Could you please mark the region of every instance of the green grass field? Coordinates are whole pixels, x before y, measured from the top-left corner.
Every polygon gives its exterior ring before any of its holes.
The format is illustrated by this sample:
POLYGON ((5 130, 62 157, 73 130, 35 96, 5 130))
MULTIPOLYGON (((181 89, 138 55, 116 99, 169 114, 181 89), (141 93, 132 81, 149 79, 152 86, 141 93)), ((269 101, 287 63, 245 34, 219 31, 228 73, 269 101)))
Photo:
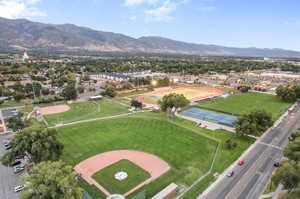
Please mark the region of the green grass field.
POLYGON ((108 116, 120 114, 129 112, 128 111, 128 107, 122 105, 114 101, 107 99, 102 99, 104 100, 82 102, 78 103, 68 104, 71 108, 70 110, 65 112, 54 114, 49 115, 45 115, 44 117, 50 126, 63 122, 64 123, 68 123, 81 120, 85 120, 94 118, 98 118, 108 116))
POLYGON ((168 185, 172 182, 189 185, 198 177, 204 174, 210 167, 217 146, 217 142, 166 121, 150 118, 129 118, 125 118, 97 121, 58 128, 59 135, 59 139, 63 142, 65 147, 62 159, 74 166, 83 160, 100 153, 109 151, 126 149, 144 151, 158 156, 170 164, 172 169, 161 177, 145 186, 149 197, 157 193, 163 187, 168 185))
MULTIPOLYGON (((205 136, 209 137, 218 141, 220 145, 216 158, 215 162, 213 166, 211 174, 217 173, 221 173, 239 157, 255 140, 251 138, 238 136, 236 134, 221 130, 212 131, 207 129, 200 128, 195 126, 192 121, 190 121, 176 117, 171 120, 167 119, 165 115, 163 114, 148 112, 144 113, 139 113, 132 117, 143 117, 156 118, 160 120, 167 120, 175 124, 191 130, 195 133, 205 136), (225 147, 225 141, 230 139, 238 145, 234 150, 230 150, 225 147)), ((198 195, 211 183, 216 179, 212 175, 208 175, 212 177, 205 178, 204 180, 199 183, 193 188, 183 197, 184 199, 193 198, 198 195)), ((147 187, 144 188, 147 189, 147 187)))
POLYGON ((2 104, 0 105, 0 109, 12 107, 16 107, 23 106, 27 104, 31 104, 31 100, 26 100, 24 101, 17 102, 15 101, 6 101, 2 104))
POLYGON ((269 112, 272 113, 273 119, 277 118, 291 106, 291 103, 287 103, 280 101, 277 97, 273 95, 264 94, 251 92, 248 93, 232 95, 224 99, 219 99, 215 102, 201 103, 198 105, 204 108, 209 108, 214 110, 227 112, 231 113, 242 114, 250 112, 251 110, 260 109, 264 109, 269 112))
POLYGON ((139 184, 143 182, 147 179, 151 177, 150 174, 138 166, 128 160, 120 160, 120 161, 103 169, 96 173, 92 176, 96 181, 111 193, 123 194, 135 187, 139 184), (118 172, 120 172, 121 171, 125 171, 128 175, 129 176, 125 179, 120 181, 120 180, 115 179, 114 175, 118 172))

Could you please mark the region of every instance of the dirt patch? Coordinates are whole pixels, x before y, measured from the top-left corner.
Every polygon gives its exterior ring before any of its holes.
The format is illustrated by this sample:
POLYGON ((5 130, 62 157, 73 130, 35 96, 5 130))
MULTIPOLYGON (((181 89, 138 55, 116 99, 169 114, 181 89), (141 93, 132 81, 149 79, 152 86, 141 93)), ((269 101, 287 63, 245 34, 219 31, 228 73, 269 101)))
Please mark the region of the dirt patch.
POLYGON ((154 155, 147 153, 138 151, 128 150, 120 150, 118 151, 114 151, 102 153, 87 159, 75 166, 75 171, 81 175, 83 179, 85 179, 89 184, 93 184, 108 196, 115 193, 110 193, 103 187, 95 181, 92 177, 92 175, 104 168, 124 159, 128 160, 134 163, 149 173, 151 176, 150 178, 138 185, 131 190, 124 194, 124 196, 127 196, 143 186, 158 178, 166 172, 171 168, 165 161, 154 155))
POLYGON ((39 108, 39 112, 43 115, 47 115, 59 113, 68 111, 69 109, 70 111, 70 107, 67 105, 54 105, 56 106, 51 106, 39 108))

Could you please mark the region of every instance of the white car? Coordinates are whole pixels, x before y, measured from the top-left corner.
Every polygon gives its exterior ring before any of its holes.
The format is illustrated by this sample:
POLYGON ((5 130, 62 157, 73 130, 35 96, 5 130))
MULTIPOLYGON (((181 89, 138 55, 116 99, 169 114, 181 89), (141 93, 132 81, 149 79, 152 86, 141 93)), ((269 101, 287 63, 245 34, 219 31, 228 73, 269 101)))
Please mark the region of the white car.
POLYGON ((234 175, 234 171, 231 171, 225 175, 228 177, 232 177, 234 175))
POLYGON ((22 191, 25 187, 25 185, 19 185, 14 187, 14 192, 17 192, 15 193, 22 191))
POLYGON ((17 165, 14 169, 14 173, 16 174, 21 172, 25 170, 25 167, 17 167, 17 165))

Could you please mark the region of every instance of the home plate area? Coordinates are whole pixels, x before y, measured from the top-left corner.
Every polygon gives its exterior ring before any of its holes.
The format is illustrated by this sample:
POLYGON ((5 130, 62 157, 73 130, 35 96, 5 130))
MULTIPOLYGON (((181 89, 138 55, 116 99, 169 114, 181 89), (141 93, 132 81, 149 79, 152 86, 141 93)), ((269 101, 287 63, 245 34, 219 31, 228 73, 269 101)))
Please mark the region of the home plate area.
POLYGON ((115 151, 112 151, 99 154, 89 158, 81 162, 75 166, 75 171, 86 181, 90 184, 95 186, 110 198, 116 198, 120 199, 129 195, 140 188, 156 179, 165 173, 171 168, 168 163, 156 156, 145 152, 130 150, 119 150, 115 151))

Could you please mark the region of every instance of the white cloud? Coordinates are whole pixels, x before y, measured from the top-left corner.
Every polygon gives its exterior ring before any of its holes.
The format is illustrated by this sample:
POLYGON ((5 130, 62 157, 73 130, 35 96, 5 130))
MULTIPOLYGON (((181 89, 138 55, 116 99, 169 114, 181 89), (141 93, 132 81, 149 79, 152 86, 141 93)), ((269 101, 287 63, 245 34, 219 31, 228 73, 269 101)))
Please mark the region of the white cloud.
POLYGON ((40 2, 40 0, 0 0, 0 16, 3 17, 13 19, 15 18, 26 17, 24 18, 29 17, 29 18, 36 17, 45 16, 45 13, 40 10, 36 7, 36 4, 40 2))
POLYGON ((145 11, 146 15, 146 19, 149 21, 160 21, 167 22, 175 18, 170 14, 176 10, 178 6, 187 2, 187 0, 176 1, 168 0, 164 0, 160 6, 155 8, 149 9, 145 11))
POLYGON ((145 15, 146 22, 147 21, 162 21, 166 22, 171 20, 175 18, 171 14, 177 9, 179 5, 183 4, 189 1, 190 0, 124 0, 124 4, 126 7, 135 8, 139 6, 139 11, 144 10, 142 11, 145 15))
POLYGON ((144 4, 151 4, 149 5, 154 4, 158 2, 162 0, 125 0, 125 1, 124 5, 128 7, 138 6, 144 4))

